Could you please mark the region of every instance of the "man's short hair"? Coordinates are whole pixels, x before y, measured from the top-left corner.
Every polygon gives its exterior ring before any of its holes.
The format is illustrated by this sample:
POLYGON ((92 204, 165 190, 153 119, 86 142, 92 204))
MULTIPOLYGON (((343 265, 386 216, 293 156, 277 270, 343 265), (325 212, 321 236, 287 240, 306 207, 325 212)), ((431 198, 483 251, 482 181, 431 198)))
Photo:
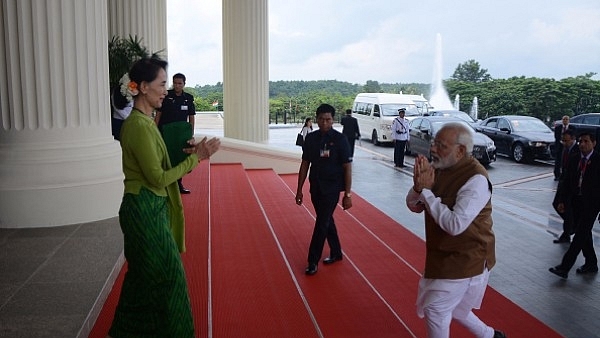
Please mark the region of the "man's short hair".
MULTIPOLYGON (((590 139, 592 142, 596 142, 596 136, 590 132, 586 131, 582 131, 578 136, 578 139, 582 139, 580 138, 587 135, 590 139)), ((568 129, 567 131, 569 131, 568 129)), ((566 134, 566 131, 565 132, 566 134)))
POLYGON ((319 114, 326 113, 331 113, 332 118, 334 115, 335 117, 335 109, 333 106, 323 103, 325 104, 322 104, 317 108, 316 113, 317 117, 319 114))
POLYGON ((177 74, 173 75, 173 80, 178 79, 182 79, 185 85, 186 82, 186 78, 184 74, 180 73, 175 73, 177 74))
POLYGON ((350 115, 351 113, 352 115, 352 110, 350 109, 346 109, 346 114, 350 115))
POLYGON ((563 132, 563 136, 565 134, 569 135, 572 139, 575 139, 576 137, 575 133, 572 129, 568 129, 563 132))

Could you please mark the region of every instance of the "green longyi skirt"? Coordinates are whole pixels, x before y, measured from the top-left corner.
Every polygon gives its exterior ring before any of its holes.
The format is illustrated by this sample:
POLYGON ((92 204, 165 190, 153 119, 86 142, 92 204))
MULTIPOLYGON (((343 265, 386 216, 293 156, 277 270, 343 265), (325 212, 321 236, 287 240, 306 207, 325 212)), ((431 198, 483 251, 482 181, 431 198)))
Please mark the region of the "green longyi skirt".
POLYGON ((194 337, 194 327, 185 275, 180 254, 169 227, 169 215, 167 198, 156 195, 143 187, 138 195, 132 194, 124 194, 119 213, 119 219, 124 238, 124 252, 128 265, 118 305, 109 335, 114 338, 144 337, 153 338, 177 337, 181 338, 194 337))

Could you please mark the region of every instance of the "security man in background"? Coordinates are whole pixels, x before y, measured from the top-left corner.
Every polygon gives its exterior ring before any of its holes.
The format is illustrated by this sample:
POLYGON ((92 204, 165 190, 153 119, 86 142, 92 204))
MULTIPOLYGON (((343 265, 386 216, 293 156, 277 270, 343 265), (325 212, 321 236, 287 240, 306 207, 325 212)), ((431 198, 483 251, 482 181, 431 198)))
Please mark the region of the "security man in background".
POLYGON ((350 146, 351 156, 353 158, 355 144, 355 140, 360 138, 360 132, 358 123, 357 119, 352 116, 352 112, 351 108, 346 110, 346 115, 341 118, 341 123, 343 127, 342 133, 347 137, 350 146))
MULTIPOLYGON (((162 134, 166 144, 169 145, 169 139, 173 135, 170 133, 165 133, 165 126, 171 124, 185 122, 189 123, 189 126, 184 126, 187 131, 191 130, 191 135, 193 135, 195 124, 195 119, 196 109, 194 103, 194 96, 183 91, 186 82, 186 78, 184 74, 178 73, 173 76, 173 89, 169 90, 167 95, 163 101, 162 106, 157 112, 155 120, 162 134)), ((190 190, 186 189, 182 183, 182 179, 178 179, 180 194, 189 194, 190 190)), ((178 163, 171 163, 174 167, 178 163)), ((171 159, 174 154, 170 154, 171 159)))
POLYGON ((391 135, 394 142, 394 159, 395 167, 401 168, 405 167, 404 163, 404 159, 406 144, 409 140, 410 136, 409 131, 409 121, 405 117, 405 108, 399 108, 398 111, 399 116, 394 119, 391 128, 391 135))

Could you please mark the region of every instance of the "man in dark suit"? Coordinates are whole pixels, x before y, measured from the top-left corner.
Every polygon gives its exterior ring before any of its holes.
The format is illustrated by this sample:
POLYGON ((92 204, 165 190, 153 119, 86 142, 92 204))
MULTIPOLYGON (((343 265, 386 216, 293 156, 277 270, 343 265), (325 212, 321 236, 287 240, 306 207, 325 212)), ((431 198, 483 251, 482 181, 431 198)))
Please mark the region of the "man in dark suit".
POLYGON ((355 140, 360 138, 360 132, 358 123, 357 119, 352 116, 352 112, 351 108, 346 110, 346 115, 341 118, 341 123, 343 127, 342 133, 347 137, 350 147, 351 157, 353 157, 354 152, 355 140))
POLYGON ((554 153, 555 157, 554 176, 554 180, 557 181, 559 180, 561 172, 561 156, 563 148, 561 141, 562 139, 562 135, 565 131, 570 130, 574 131, 574 127, 569 124, 570 118, 566 115, 562 117, 562 123, 556 126, 554 130, 555 142, 555 146, 554 153))
MULTIPOLYGON (((568 166, 569 161, 573 161, 578 162, 580 159, 580 151, 577 145, 575 133, 571 128, 563 133, 562 138, 562 142, 563 150, 560 156, 561 162, 561 174, 559 182, 559 185, 564 182, 565 170, 568 166)), ((571 235, 574 234, 574 223, 571 203, 567 202, 563 203, 564 209, 562 212, 558 211, 559 198, 558 191, 561 189, 557 189, 553 203, 553 206, 563 220, 563 231, 559 238, 553 240, 554 243, 570 243, 571 235)))
POLYGON ((595 135, 584 131, 579 137, 579 148, 581 152, 580 161, 569 161, 558 191, 559 201, 557 209, 562 212, 565 204, 571 202, 576 229, 574 238, 569 247, 568 251, 564 254, 561 264, 549 269, 549 271, 561 277, 567 279, 569 271, 575 263, 578 255, 581 251, 585 258, 585 264, 575 270, 579 274, 598 273, 597 257, 594 249, 592 229, 600 210, 600 153, 594 151, 596 140, 595 135))

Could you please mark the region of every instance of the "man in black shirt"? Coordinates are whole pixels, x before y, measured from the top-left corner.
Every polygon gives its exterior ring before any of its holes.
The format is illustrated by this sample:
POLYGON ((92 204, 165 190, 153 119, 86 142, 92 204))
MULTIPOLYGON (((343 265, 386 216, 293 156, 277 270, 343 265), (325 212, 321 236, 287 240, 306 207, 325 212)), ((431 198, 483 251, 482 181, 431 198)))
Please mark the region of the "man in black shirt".
MULTIPOLYGON (((178 122, 188 122, 191 126, 192 136, 194 131, 195 121, 195 113, 194 97, 190 94, 184 92, 183 90, 186 82, 186 78, 184 74, 178 73, 173 76, 173 89, 169 90, 167 95, 163 101, 162 106, 156 115, 155 120, 160 130, 162 131, 165 125, 178 122)), ((180 193, 185 194, 189 194, 191 190, 185 189, 182 183, 182 179, 178 179, 180 193)), ((178 163, 170 163, 174 166, 178 163)), ((164 142, 168 143, 167 138, 164 142)), ((163 133, 163 138, 166 136, 163 133)))
POLYGON ((322 104, 317 108, 316 117, 319 128, 317 131, 307 134, 303 146, 302 162, 299 170, 298 185, 296 195, 296 204, 301 205, 303 201, 303 195, 302 188, 310 168, 310 173, 309 177, 311 200, 315 210, 316 218, 308 256, 308 266, 304 272, 308 275, 314 275, 317 271, 317 266, 322 254, 326 239, 330 248, 330 256, 323 260, 323 264, 330 264, 342 259, 342 251, 335 223, 332 215, 340 198, 340 191, 344 191, 342 205, 344 210, 352 207, 351 193, 352 173, 350 147, 346 137, 338 131, 332 128, 335 108, 328 104, 322 104))
POLYGON ((357 119, 352 116, 352 112, 351 108, 346 110, 346 115, 341 119, 341 123, 343 127, 342 133, 347 137, 350 147, 351 157, 353 157, 355 144, 355 140, 360 138, 360 132, 358 123, 357 119))

